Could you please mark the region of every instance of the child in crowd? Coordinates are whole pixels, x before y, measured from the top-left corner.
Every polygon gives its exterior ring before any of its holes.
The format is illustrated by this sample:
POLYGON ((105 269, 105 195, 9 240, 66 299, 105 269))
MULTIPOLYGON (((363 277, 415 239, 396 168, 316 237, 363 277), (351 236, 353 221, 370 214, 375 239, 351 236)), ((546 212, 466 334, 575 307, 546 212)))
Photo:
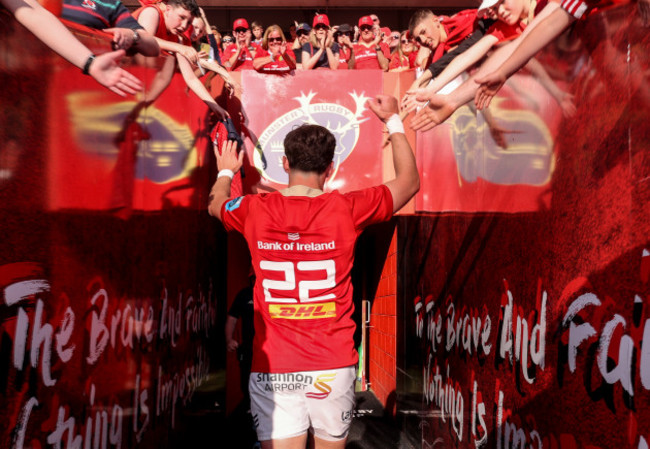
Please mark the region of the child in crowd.
POLYGON ((334 34, 336 43, 339 45, 339 64, 337 70, 343 70, 348 69, 348 64, 351 57, 351 51, 353 46, 352 37, 352 29, 349 24, 345 23, 338 26, 334 34))
MULTIPOLYGON (((480 109, 487 107, 493 97, 503 85, 505 81, 538 52, 556 38, 577 20, 586 16, 593 9, 608 2, 600 0, 563 0, 561 8, 557 8, 530 33, 516 48, 506 61, 496 70, 490 73, 476 77, 475 82, 480 85, 475 96, 476 105, 480 109)), ((644 11, 650 3, 646 0, 640 0, 640 11, 644 11)))
MULTIPOLYGON (((486 21, 477 17, 477 10, 464 10, 450 17, 444 16, 436 16, 431 10, 423 9, 415 12, 409 22, 409 33, 420 45, 415 62, 416 67, 424 68, 429 63, 427 70, 413 82, 408 91, 412 91, 425 86, 433 78, 439 75, 454 58, 466 50, 483 37, 487 30, 495 21, 491 20, 486 21)), ((411 96, 407 94, 402 101, 403 108, 411 96)))
MULTIPOLYGON (((191 64, 199 64, 198 52, 192 47, 185 33, 189 28, 194 17, 200 16, 200 12, 194 0, 167 0, 166 2, 156 3, 144 6, 134 12, 134 16, 147 31, 155 36, 161 49, 173 54, 173 58, 168 59, 166 64, 176 64, 189 88, 202 100, 203 100, 217 117, 222 119, 228 116, 228 112, 218 105, 195 74, 191 64)), ((158 88, 160 91, 171 81, 171 77, 158 88)), ((166 73, 167 68, 163 67, 160 73, 166 73)))
POLYGON ((496 45, 505 42, 512 40, 519 36, 538 12, 547 4, 546 0, 537 1, 533 0, 484 0, 478 10, 477 17, 491 16, 499 19, 487 31, 485 35, 468 49, 453 59, 445 69, 425 88, 407 91, 408 100, 402 105, 406 111, 411 111, 421 104, 414 98, 425 98, 436 93, 446 85, 481 59, 496 45))
MULTIPOLYGON (((599 0, 564 0, 561 4, 552 2, 547 4, 545 8, 541 11, 518 38, 509 45, 501 47, 490 56, 477 72, 449 95, 437 95, 429 96, 427 107, 421 109, 412 120, 411 125, 413 129, 426 131, 445 121, 456 109, 474 98, 478 109, 487 107, 491 99, 502 86, 507 78, 528 62, 528 60, 558 36, 577 20, 585 16, 593 9, 610 2, 599 0)), ((648 0, 638 0, 639 2, 647 5, 648 0)))
POLYGON ((311 27, 306 23, 301 23, 299 24, 295 24, 296 33, 296 37, 293 43, 291 48, 294 54, 295 59, 296 63, 298 69, 302 69, 302 46, 309 42, 311 30, 311 27))
POLYGON ((251 24, 252 38, 252 42, 260 46, 262 45, 263 34, 264 32, 264 28, 261 22, 257 21, 253 21, 251 24))
POLYGON ((231 95, 241 92, 241 87, 232 77, 227 69, 218 62, 210 58, 210 52, 201 50, 200 43, 201 39, 206 36, 209 24, 201 7, 199 9, 201 15, 193 19, 191 27, 186 32, 186 36, 189 36, 193 46, 199 53, 199 57, 197 63, 197 70, 194 71, 197 77, 205 73, 205 69, 209 70, 220 76, 224 80, 225 84, 231 95))

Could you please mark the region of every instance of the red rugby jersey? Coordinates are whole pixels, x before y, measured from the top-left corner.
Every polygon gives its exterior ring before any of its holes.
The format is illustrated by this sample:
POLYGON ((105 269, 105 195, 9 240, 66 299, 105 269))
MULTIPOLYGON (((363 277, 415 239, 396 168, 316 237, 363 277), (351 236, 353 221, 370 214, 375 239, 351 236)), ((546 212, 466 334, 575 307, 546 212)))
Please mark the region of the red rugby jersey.
MULTIPOLYGON (((364 45, 358 43, 353 45, 355 62, 355 69, 359 70, 368 69, 381 69, 377 57, 377 53, 374 45, 367 47, 364 45)), ((384 56, 390 61, 390 51, 388 45, 382 42, 379 45, 384 56)))
MULTIPOLYGON (((356 364, 358 357, 353 340, 355 324, 352 318, 353 308, 350 272, 352 267, 356 239, 367 225, 391 219, 393 204, 389 189, 384 185, 342 194, 336 191, 315 196, 285 196, 279 192, 239 197, 224 204, 221 217, 226 229, 239 231, 247 240, 257 278, 254 290, 254 320, 255 332, 252 371, 278 373, 339 368, 356 364)), ((297 186, 290 190, 303 189, 307 187, 297 186)))
MULTIPOLYGON (((251 42, 250 46, 253 50, 252 51, 247 47, 243 48, 237 60, 240 63, 231 71, 251 70, 255 70, 252 62, 254 58, 257 51, 263 49, 255 43, 251 42)), ((237 43, 232 43, 224 49, 223 57, 225 61, 228 61, 233 55, 237 53, 237 43)))

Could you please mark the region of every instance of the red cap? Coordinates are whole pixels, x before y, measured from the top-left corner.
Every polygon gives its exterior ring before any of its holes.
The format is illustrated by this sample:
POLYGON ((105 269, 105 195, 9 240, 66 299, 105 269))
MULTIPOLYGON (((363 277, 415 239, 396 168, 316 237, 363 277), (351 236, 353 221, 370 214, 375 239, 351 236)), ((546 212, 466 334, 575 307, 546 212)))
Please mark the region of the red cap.
POLYGON ((364 25, 368 25, 372 27, 374 24, 373 20, 372 20, 371 16, 364 16, 359 19, 358 26, 360 27, 364 25))
POLYGON ((325 25, 329 28, 330 24, 328 17, 324 14, 319 14, 314 17, 312 27, 315 27, 320 24, 325 25))
POLYGON ((392 33, 391 32, 390 28, 386 27, 382 27, 381 29, 380 27, 380 31, 386 35, 384 36, 388 36, 392 33))
POLYGON ((233 24, 233 31, 239 28, 242 28, 249 29, 249 25, 246 19, 242 18, 239 18, 235 20, 233 24))

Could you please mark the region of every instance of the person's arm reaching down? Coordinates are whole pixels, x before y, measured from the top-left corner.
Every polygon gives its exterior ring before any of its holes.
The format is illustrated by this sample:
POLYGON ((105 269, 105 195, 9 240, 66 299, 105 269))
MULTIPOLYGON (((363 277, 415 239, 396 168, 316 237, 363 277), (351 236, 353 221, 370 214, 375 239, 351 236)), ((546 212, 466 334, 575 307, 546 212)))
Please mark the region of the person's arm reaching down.
POLYGON ((205 102, 212 111, 214 113, 221 119, 225 118, 230 114, 219 106, 201 82, 196 76, 188 60, 184 58, 185 57, 177 53, 176 57, 180 71, 187 85, 199 98, 205 102))
POLYGON ((83 69, 98 82, 119 95, 134 94, 143 88, 140 80, 119 66, 118 63, 125 54, 124 50, 109 52, 94 57, 91 51, 83 44, 52 14, 33 0, 0 0, 2 5, 6 7, 19 22, 50 48, 78 68, 83 69))

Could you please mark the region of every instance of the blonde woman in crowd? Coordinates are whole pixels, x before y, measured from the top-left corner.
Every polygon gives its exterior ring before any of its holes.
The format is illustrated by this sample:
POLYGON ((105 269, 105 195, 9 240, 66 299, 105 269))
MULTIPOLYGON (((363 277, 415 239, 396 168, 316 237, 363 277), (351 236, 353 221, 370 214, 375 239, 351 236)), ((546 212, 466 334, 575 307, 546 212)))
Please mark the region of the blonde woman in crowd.
POLYGON ((263 36, 262 41, 261 48, 256 51, 255 57, 253 63, 254 68, 260 73, 277 74, 281 75, 288 74, 297 67, 291 50, 288 46, 283 32, 279 26, 274 24, 268 27, 263 36))

